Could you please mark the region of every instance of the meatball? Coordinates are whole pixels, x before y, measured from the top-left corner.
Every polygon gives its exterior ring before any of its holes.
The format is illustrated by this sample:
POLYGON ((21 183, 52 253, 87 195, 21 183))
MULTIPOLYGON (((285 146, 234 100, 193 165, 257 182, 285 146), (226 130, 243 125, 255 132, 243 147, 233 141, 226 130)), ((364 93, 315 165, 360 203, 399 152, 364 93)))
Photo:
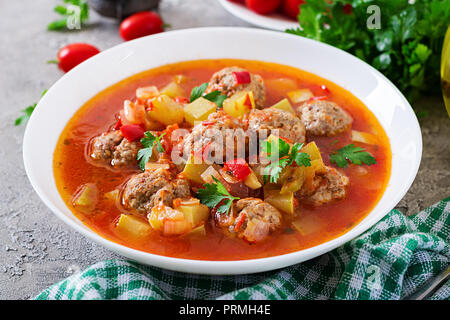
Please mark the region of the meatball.
POLYGON ((137 154, 142 145, 137 141, 131 142, 123 137, 120 131, 111 131, 102 134, 99 136, 94 138, 91 145, 91 152, 90 154, 91 158, 97 161, 101 161, 114 167, 128 166, 137 164, 137 154))
POLYGON ((279 136, 295 143, 296 142, 303 143, 305 140, 305 127, 299 118, 294 114, 288 111, 272 108, 268 108, 263 110, 254 110, 249 114, 248 123, 248 130, 251 131, 261 132, 261 130, 267 130, 267 136, 274 130, 278 130, 278 136, 279 136))
POLYGON ((250 74, 251 83, 242 84, 238 84, 236 77, 233 73, 236 72, 249 72, 243 68, 237 67, 227 67, 213 74, 210 80, 207 88, 205 92, 208 93, 218 90, 230 97, 230 96, 239 91, 249 90, 253 92, 256 107, 260 109, 264 107, 266 99, 265 87, 263 80, 261 76, 256 74, 250 74))
POLYGON ((95 160, 102 161, 109 163, 113 157, 114 151, 116 147, 120 144, 123 139, 123 137, 119 131, 111 131, 94 138, 91 145, 91 158, 95 160))
POLYGON ((155 205, 161 203, 167 206, 172 206, 173 199, 180 198, 186 198, 190 197, 190 188, 187 180, 175 178, 173 174, 169 171, 164 169, 158 169, 154 170, 149 170, 135 175, 128 181, 124 189, 122 202, 125 207, 133 210, 141 214, 148 214, 155 205))
POLYGON ((304 103, 298 110, 300 117, 306 128, 306 132, 311 135, 315 135, 320 136, 320 135, 333 136, 342 132, 350 128, 353 120, 351 116, 344 110, 333 102, 320 100, 304 103))
MULTIPOLYGON (((247 141, 245 132, 241 121, 230 116, 222 111, 218 111, 209 115, 208 119, 198 124, 193 128, 191 133, 183 140, 183 154, 186 156, 198 152, 201 154, 206 153, 208 149, 212 151, 210 153, 213 158, 217 156, 215 152, 222 152, 223 155, 223 160, 227 159, 226 155, 229 153, 231 158, 238 154, 245 154, 246 142, 247 141)), ((220 163, 222 159, 216 159, 216 163, 220 163)))
POLYGON ((300 195, 306 203, 308 203, 317 206, 336 200, 342 199, 346 197, 347 191, 346 189, 349 184, 349 178, 345 175, 334 168, 326 166, 326 173, 318 175, 316 175, 313 181, 313 190, 308 191, 302 190, 295 195, 300 195))
POLYGON ((123 166, 135 165, 137 162, 137 156, 138 152, 141 147, 140 142, 136 141, 131 142, 124 138, 114 151, 113 155, 113 159, 111 161, 111 165, 116 167, 123 166))
POLYGON ((250 242, 258 242, 267 238, 271 232, 273 232, 281 227, 281 221, 282 217, 280 212, 274 207, 268 203, 258 198, 245 198, 238 201, 233 209, 233 213, 227 216, 216 213, 216 222, 222 227, 226 227, 232 233, 237 233, 238 236, 250 242))

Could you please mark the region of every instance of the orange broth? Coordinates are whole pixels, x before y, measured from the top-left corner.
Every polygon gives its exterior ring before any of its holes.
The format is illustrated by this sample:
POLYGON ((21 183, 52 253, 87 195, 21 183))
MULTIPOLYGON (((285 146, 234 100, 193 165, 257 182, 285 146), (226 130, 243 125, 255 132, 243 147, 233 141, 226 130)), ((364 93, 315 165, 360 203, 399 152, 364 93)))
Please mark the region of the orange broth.
MULTIPOLYGON (((280 255, 308 248, 328 241, 345 233, 365 217, 377 203, 383 194, 390 176, 391 164, 391 154, 389 140, 382 127, 374 116, 359 99, 336 84, 310 73, 283 65, 256 61, 221 59, 182 62, 164 66, 143 72, 126 79, 102 91, 82 106, 67 124, 59 139, 54 154, 54 173, 57 187, 65 203, 80 220, 95 232, 112 241, 132 248, 155 254, 180 258, 207 260, 235 260, 261 258, 280 255), (313 227, 302 234, 287 226, 262 243, 250 244, 240 239, 227 236, 211 220, 206 224, 207 235, 203 238, 175 237, 164 237, 156 232, 150 234, 147 238, 138 240, 127 238, 117 232, 115 227, 119 217, 124 209, 103 198, 103 194, 122 186, 129 176, 140 171, 120 171, 93 165, 89 158, 87 147, 91 138, 105 132, 115 124, 117 114, 123 106, 123 100, 135 98, 135 92, 138 87, 154 85, 160 88, 170 82, 175 75, 182 74, 188 77, 189 81, 183 85, 186 92, 190 92, 193 87, 208 81, 212 74, 222 68, 235 65, 242 67, 262 76, 266 85, 267 107, 286 97, 285 92, 279 92, 270 86, 270 79, 286 78, 294 80, 300 88, 309 88, 317 97, 325 94, 321 86, 326 86, 328 99, 335 102, 351 114, 354 120, 352 129, 371 133, 377 136, 380 145, 355 144, 363 147, 376 158, 377 164, 370 166, 351 165, 341 170, 349 177, 350 183, 346 199, 315 207, 300 204, 298 211, 299 217, 314 221, 313 227), (93 213, 86 214, 76 209, 72 203, 73 196, 81 185, 92 182, 99 188, 100 199, 93 213)), ((321 151, 325 164, 330 166, 329 153, 351 143, 351 129, 334 137, 313 137, 321 151)))

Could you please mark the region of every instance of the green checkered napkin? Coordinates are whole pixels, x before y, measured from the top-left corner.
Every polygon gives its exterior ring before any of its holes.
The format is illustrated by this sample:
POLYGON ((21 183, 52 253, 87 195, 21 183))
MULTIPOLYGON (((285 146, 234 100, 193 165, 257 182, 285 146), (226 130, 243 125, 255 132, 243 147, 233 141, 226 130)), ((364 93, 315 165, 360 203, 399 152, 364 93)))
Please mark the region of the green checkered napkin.
MULTIPOLYGON (((435 276, 449 266, 450 254, 450 197, 412 217, 407 217, 396 210, 392 211, 371 229, 359 237, 331 252, 309 261, 280 270, 252 275, 230 276, 207 276, 178 273, 140 265, 131 261, 113 260, 101 262, 50 287, 38 295, 35 299, 216 299, 401 299, 413 293, 429 279, 435 276)), ((450 299, 450 280, 434 294, 430 299, 450 299)))

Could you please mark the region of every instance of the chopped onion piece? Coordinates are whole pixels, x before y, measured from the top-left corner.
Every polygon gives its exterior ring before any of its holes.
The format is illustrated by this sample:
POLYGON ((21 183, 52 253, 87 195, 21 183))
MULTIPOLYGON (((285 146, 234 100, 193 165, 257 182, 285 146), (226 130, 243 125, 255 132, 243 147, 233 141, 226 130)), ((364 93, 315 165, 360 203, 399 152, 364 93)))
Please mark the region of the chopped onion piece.
POLYGON ((191 199, 186 199, 181 201, 180 204, 181 205, 189 206, 192 205, 198 205, 200 202, 200 200, 195 198, 189 198, 191 199))
POLYGON ((142 99, 145 100, 153 98, 159 95, 159 91, 156 86, 150 86, 146 87, 142 87, 137 89, 136 92, 136 96, 138 99, 142 99))
POLYGON ((225 188, 229 191, 231 190, 231 186, 230 185, 223 177, 214 166, 210 166, 201 174, 201 178, 202 178, 204 182, 212 184, 212 183, 216 183, 212 177, 214 177, 213 176, 223 184, 225 188))
POLYGON ((124 103, 124 110, 123 108, 125 118, 131 123, 134 124, 138 124, 145 123, 146 117, 145 108, 143 105, 131 102, 130 100, 125 100, 124 103))

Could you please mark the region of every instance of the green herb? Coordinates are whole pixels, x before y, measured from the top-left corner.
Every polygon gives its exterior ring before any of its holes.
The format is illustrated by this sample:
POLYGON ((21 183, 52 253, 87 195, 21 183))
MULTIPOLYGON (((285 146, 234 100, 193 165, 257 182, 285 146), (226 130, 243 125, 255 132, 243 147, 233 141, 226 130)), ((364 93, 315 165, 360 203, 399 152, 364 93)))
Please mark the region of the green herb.
POLYGON ((148 131, 144 133, 145 137, 140 140, 140 141, 144 148, 140 149, 138 152, 137 156, 137 160, 140 160, 139 165, 142 170, 145 170, 145 166, 146 164, 152 156, 153 153, 153 149, 156 143, 157 152, 164 153, 165 151, 162 145, 161 144, 161 139, 166 133, 161 134, 160 136, 156 136, 154 135, 149 131, 148 131))
POLYGON ((197 196, 201 203, 207 206, 212 209, 221 204, 217 209, 217 212, 229 214, 232 204, 234 200, 238 200, 241 198, 231 196, 224 186, 216 177, 212 176, 215 183, 208 184, 204 184, 204 189, 198 189, 197 196))
POLYGON ((302 3, 298 18, 301 28, 285 30, 286 32, 310 38, 327 43, 347 51, 372 65, 383 73, 397 85, 401 90, 406 92, 410 100, 414 100, 423 92, 438 91, 440 87, 439 65, 444 36, 450 20, 450 0, 409 1, 405 0, 338 0, 332 1, 319 0, 302 3), (379 11, 379 26, 376 19, 377 11, 370 11, 374 8, 379 11), (352 10, 347 10, 351 6, 352 10))
MULTIPOLYGON (((24 113, 24 114, 15 120, 14 125, 17 126, 21 125, 23 123, 27 122, 31 116, 36 107, 37 103, 33 103, 35 104, 29 106, 26 108, 20 111, 24 113)), ((44 96, 47 91, 47 89, 46 89, 42 92, 41 97, 44 96)))
POLYGON ((336 139, 330 143, 329 142, 329 146, 332 146, 339 142, 339 141, 340 140, 336 139))
POLYGON ((361 147, 357 147, 353 144, 350 144, 338 150, 330 155, 330 162, 336 164, 339 168, 344 168, 348 166, 347 160, 354 164, 359 165, 365 164, 368 165, 376 164, 376 160, 371 154, 367 152, 361 147))
POLYGON ((427 117, 429 113, 427 110, 416 110, 415 112, 416 116, 418 119, 422 119, 427 117))
POLYGON ((87 2, 84 0, 63 0, 64 4, 55 6, 54 9, 55 12, 63 16, 63 18, 52 22, 48 24, 47 29, 52 31, 66 29, 73 29, 82 25, 89 17, 89 8, 87 2))
POLYGON ((223 95, 220 91, 213 91, 203 96, 203 98, 204 98, 215 103, 219 109, 220 108, 221 108, 225 99, 227 99, 227 95, 223 95))
POLYGON ((286 167, 295 163, 299 166, 307 167, 311 166, 311 157, 306 153, 300 152, 303 146, 303 143, 295 143, 291 148, 289 144, 279 137, 277 141, 272 140, 262 142, 261 148, 263 153, 267 154, 266 158, 272 162, 264 168, 263 172, 265 184, 267 181, 268 177, 270 177, 269 181, 273 183, 277 182, 282 171, 286 167))
POLYGON ((192 102, 201 97, 202 97, 216 104, 218 108, 222 108, 223 102, 227 97, 226 95, 221 94, 221 92, 217 90, 211 92, 207 94, 204 94, 205 91, 208 85, 208 83, 206 82, 192 89, 190 98, 190 102, 192 102))

